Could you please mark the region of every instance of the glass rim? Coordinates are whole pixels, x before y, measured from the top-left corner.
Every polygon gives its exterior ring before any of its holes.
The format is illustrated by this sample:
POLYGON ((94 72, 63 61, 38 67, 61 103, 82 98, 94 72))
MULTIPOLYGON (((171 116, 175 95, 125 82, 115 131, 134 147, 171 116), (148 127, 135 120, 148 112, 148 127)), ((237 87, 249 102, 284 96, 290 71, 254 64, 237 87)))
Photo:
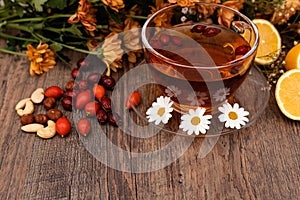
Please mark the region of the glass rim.
MULTIPOLYGON (((245 15, 240 12, 229 7, 225 6, 221 4, 202 2, 195 2, 195 4, 200 5, 207 5, 227 9, 233 12, 241 17, 250 25, 254 32, 255 36, 255 40, 252 47, 251 48, 246 54, 239 58, 229 62, 223 65, 218 65, 214 66, 214 69, 220 69, 225 68, 230 66, 234 66, 242 62, 246 59, 254 54, 259 44, 259 35, 257 26, 245 15)), ((184 68, 197 68, 197 66, 195 66, 180 64, 165 56, 164 56, 158 52, 150 45, 146 36, 147 28, 155 28, 155 26, 152 26, 148 27, 149 23, 160 13, 168 9, 175 7, 184 7, 177 4, 172 4, 170 5, 165 7, 157 11, 148 18, 144 24, 141 31, 141 36, 142 42, 146 49, 157 56, 163 58, 165 62, 167 62, 173 65, 184 68)), ((201 69, 213 69, 210 67, 212 66, 208 67, 201 66, 201 69)))

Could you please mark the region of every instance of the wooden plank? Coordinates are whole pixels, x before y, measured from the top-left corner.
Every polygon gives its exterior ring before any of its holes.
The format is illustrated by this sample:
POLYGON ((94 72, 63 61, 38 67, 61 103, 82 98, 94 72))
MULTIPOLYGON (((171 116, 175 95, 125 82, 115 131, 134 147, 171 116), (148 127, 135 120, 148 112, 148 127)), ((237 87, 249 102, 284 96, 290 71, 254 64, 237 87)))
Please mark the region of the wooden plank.
MULTIPOLYGON (((0 92, 0 121, 2 130, 0 136, 0 199, 189 199, 295 199, 300 195, 299 190, 300 171, 299 160, 299 139, 300 127, 299 123, 285 118, 280 112, 276 104, 273 91, 267 108, 257 122, 250 127, 237 133, 220 137, 217 143, 209 154, 202 159, 197 156, 204 139, 197 138, 179 159, 168 166, 155 171, 144 173, 131 173, 115 170, 98 161, 95 157, 88 152, 76 132, 72 121, 73 126, 72 133, 66 138, 56 137, 50 140, 43 140, 33 135, 22 133, 19 129, 20 125, 19 118, 15 113, 14 106, 19 99, 28 97, 35 88, 53 85, 63 86, 70 78, 70 71, 68 67, 61 63, 48 73, 38 77, 30 77, 27 69, 29 62, 24 58, 0 54, 0 92)), ((104 128, 109 140, 114 144, 128 152, 125 156, 129 158, 134 158, 134 152, 149 152, 159 150, 173 140, 175 135, 163 133, 146 139, 132 137, 113 127, 108 126, 104 128)), ((112 162, 124 159, 123 155, 115 155, 113 151, 105 150, 104 157, 112 162)), ((81 54, 68 52, 74 64, 81 54)), ((132 160, 124 165, 133 167, 137 164, 132 160)), ((37 106, 37 112, 45 112, 42 108, 37 106)), ((139 119, 133 115, 133 119, 140 123, 139 119)), ((169 152, 170 158, 175 155, 169 152)), ((65 114, 71 118, 71 113, 65 114)), ((121 77, 121 73, 115 76, 121 77)), ((155 165, 159 163, 151 163, 155 165)))

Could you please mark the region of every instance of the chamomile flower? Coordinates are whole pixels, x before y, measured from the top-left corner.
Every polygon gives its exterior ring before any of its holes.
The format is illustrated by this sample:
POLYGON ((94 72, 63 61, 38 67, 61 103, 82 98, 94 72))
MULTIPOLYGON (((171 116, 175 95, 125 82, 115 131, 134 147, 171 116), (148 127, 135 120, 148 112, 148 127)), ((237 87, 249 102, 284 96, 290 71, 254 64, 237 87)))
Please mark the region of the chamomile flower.
POLYGON ((220 101, 218 102, 226 100, 226 96, 230 94, 230 88, 221 88, 217 90, 213 95, 213 97, 215 101, 220 101))
POLYGON ((204 114, 206 110, 207 109, 198 107, 196 110, 190 109, 188 114, 185 114, 181 116, 181 120, 182 120, 179 126, 179 128, 183 129, 183 131, 187 132, 188 135, 192 135, 194 133, 195 135, 199 135, 199 133, 204 134, 209 130, 210 119, 212 118, 212 115, 204 115, 204 114))
POLYGON ((168 97, 179 97, 177 96, 181 95, 181 90, 177 87, 173 85, 168 86, 165 90, 165 94, 166 93, 168 97))
POLYGON ((173 103, 170 99, 170 97, 165 97, 161 96, 157 98, 156 102, 153 102, 151 107, 146 111, 147 118, 149 122, 154 122, 156 126, 157 125, 162 122, 163 124, 167 124, 169 119, 172 117, 171 113, 173 110, 173 108, 171 107, 173 103))
POLYGON ((240 129, 242 124, 243 127, 249 120, 246 116, 250 115, 249 114, 249 112, 244 110, 244 108, 238 106, 240 105, 236 103, 232 106, 228 103, 226 103, 222 105, 224 106, 219 107, 218 110, 223 113, 221 114, 220 114, 218 118, 219 118, 220 122, 225 122, 225 127, 228 128, 228 127, 233 128, 240 129))

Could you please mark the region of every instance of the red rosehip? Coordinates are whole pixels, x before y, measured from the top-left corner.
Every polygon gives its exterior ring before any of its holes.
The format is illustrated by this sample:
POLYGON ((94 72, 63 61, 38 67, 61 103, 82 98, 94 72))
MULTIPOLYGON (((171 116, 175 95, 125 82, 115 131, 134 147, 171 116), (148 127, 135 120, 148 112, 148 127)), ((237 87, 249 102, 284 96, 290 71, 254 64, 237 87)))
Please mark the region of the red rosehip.
POLYGON ((100 82, 102 83, 104 87, 110 90, 112 90, 114 88, 115 84, 115 80, 110 76, 103 75, 101 78, 100 82))
POLYGON ((126 106, 128 109, 132 109, 132 106, 136 106, 140 103, 141 99, 141 95, 139 91, 136 91, 132 92, 129 96, 129 97, 126 102, 126 106))
POLYGON ((104 124, 107 122, 108 117, 107 112, 101 109, 99 110, 98 111, 96 115, 97 119, 99 123, 104 124))
POLYGON ((203 32, 206 27, 206 26, 198 24, 198 25, 193 26, 191 30, 191 32, 199 33, 203 32))
POLYGON ((203 32, 202 34, 207 37, 211 37, 215 36, 221 32, 221 29, 213 27, 207 27, 203 32))
POLYGON ((105 96, 101 98, 100 104, 103 109, 108 112, 109 110, 110 112, 112 108, 111 103, 111 99, 105 96))
POLYGON ((89 134, 91 127, 90 121, 87 118, 83 118, 79 120, 77 124, 77 129, 79 133, 83 136, 87 136, 89 134))
POLYGON ((79 69, 78 68, 74 68, 71 72, 71 75, 73 79, 79 78, 80 80, 81 76, 81 73, 79 69))
POLYGON ((160 40, 161 44, 166 45, 168 45, 170 41, 170 36, 166 34, 161 34, 159 37, 159 42, 160 40))
POLYGON ((60 117, 56 122, 55 127, 56 125, 56 132, 62 137, 66 136, 68 133, 69 135, 69 133, 71 129, 71 124, 69 120, 65 117, 60 117))
POLYGON ((56 99, 59 99, 64 93, 63 89, 59 88, 61 87, 55 86, 51 86, 49 87, 45 90, 44 95, 47 97, 52 97, 56 99))
POLYGON ((238 47, 235 49, 235 55, 245 55, 249 50, 250 52, 251 47, 247 45, 242 45, 238 47))

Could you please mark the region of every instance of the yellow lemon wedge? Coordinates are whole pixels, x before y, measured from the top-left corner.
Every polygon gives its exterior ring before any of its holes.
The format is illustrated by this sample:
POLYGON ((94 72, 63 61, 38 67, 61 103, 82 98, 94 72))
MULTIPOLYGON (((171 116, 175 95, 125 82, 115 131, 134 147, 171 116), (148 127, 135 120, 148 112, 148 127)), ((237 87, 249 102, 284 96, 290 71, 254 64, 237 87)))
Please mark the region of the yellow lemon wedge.
POLYGON ((299 105, 300 99, 300 69, 291 69, 283 74, 278 80, 275 90, 275 97, 279 108, 284 115, 291 119, 296 120, 300 120, 300 103, 299 105))
POLYGON ((296 69, 300 69, 300 43, 298 44, 289 50, 285 58, 285 66, 286 70, 296 69))
POLYGON ((267 65, 271 64, 278 59, 279 56, 281 51, 281 37, 278 31, 272 23, 267 20, 263 19, 253 19, 252 21, 258 28, 260 39, 259 45, 258 46, 257 53, 255 58, 255 62, 261 65, 267 65))

